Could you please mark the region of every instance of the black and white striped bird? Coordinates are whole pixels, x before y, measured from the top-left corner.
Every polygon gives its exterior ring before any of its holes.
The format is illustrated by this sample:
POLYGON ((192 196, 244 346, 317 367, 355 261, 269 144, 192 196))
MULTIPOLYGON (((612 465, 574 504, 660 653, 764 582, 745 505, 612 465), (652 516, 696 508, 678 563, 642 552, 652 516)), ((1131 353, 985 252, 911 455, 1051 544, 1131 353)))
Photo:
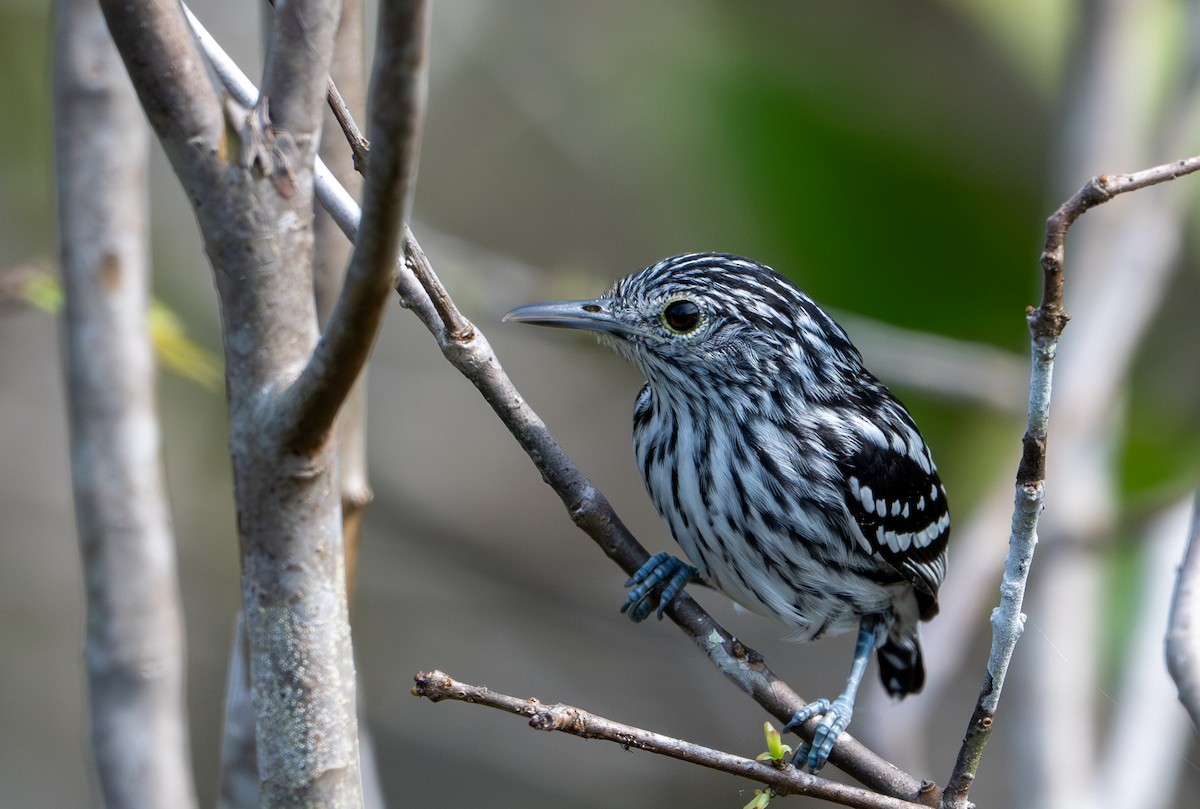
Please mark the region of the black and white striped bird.
POLYGON ((667 259, 620 280, 597 299, 536 304, 515 309, 504 320, 588 330, 639 367, 647 381, 636 399, 632 435, 637 461, 652 500, 691 564, 664 553, 653 556, 628 583, 634 588, 621 609, 640 622, 657 608, 659 617, 686 583, 700 583, 716 588, 748 610, 778 618, 795 629, 795 640, 812 640, 858 629, 858 642, 845 690, 836 700, 815 700, 791 719, 789 729, 821 714, 821 724, 806 757, 811 772, 822 767, 852 715, 855 696, 871 652, 876 651, 885 690, 897 699, 922 690, 925 676, 918 626, 938 613, 937 592, 945 573, 950 521, 945 492, 926 444, 907 410, 863 365, 861 356, 842 328, 788 280, 763 264, 726 254, 692 253, 667 259))

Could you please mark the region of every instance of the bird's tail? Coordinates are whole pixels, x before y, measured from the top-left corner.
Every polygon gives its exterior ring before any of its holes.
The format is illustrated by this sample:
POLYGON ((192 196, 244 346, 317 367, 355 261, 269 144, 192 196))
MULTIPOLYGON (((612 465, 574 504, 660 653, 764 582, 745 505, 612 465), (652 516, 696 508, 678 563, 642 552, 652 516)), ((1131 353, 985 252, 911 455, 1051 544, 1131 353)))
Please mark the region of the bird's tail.
POLYGON ((884 687, 890 696, 901 699, 910 694, 920 692, 924 685, 926 675, 918 627, 914 626, 898 634, 894 628, 877 650, 877 656, 880 672, 884 687))

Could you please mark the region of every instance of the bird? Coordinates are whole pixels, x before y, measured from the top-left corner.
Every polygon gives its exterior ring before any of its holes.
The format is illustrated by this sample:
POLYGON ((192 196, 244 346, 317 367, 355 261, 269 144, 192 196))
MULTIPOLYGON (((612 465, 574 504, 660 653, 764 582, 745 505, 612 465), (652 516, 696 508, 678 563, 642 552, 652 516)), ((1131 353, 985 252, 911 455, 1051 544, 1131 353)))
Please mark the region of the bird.
POLYGON ((754 260, 725 253, 697 252, 667 258, 616 281, 599 298, 523 305, 505 315, 504 321, 588 331, 636 366, 645 378, 632 413, 635 458, 651 499, 688 561, 666 553, 654 554, 626 584, 632 588, 620 610, 640 622, 656 610, 659 618, 688 583, 714 587, 747 610, 776 618, 792 629, 791 640, 806 641, 857 631, 853 662, 841 695, 806 703, 784 728, 789 731, 820 715, 813 742, 799 746, 793 761, 815 773, 825 765, 838 738, 851 722, 856 695, 873 651, 885 691, 896 699, 921 691, 926 676, 919 627, 938 613, 938 590, 946 574, 950 521, 946 493, 929 449, 909 412, 881 381, 870 373, 845 330, 785 276, 754 260))

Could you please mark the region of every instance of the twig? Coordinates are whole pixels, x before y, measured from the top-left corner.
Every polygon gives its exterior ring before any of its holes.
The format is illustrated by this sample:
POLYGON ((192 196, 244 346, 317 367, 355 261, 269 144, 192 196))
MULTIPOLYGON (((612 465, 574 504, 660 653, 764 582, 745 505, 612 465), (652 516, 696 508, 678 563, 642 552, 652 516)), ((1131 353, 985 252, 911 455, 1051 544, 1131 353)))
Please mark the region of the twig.
MULTIPOLYGON (((430 263, 410 231, 406 229, 406 241, 405 264, 415 277, 433 305, 442 326, 441 341, 443 345, 468 342, 474 337, 474 326, 459 311, 438 277, 434 272, 430 263)), ((410 290, 407 294, 399 282, 396 289, 406 301, 414 297, 410 290)), ((427 327, 436 334, 435 323, 426 322, 427 327)))
POLYGON ((483 705, 527 717, 532 729, 564 732, 587 739, 600 739, 617 743, 626 749, 635 748, 754 780, 767 786, 778 796, 805 795, 849 806, 876 809, 924 809, 925 805, 913 803, 811 775, 785 762, 781 767, 749 759, 613 721, 572 706, 561 704, 544 704, 535 699, 523 699, 457 681, 440 671, 418 672, 412 694, 435 702, 448 699, 483 705))
POLYGON ((1080 216, 1117 195, 1166 182, 1200 169, 1200 157, 1193 157, 1131 174, 1099 175, 1088 182, 1048 219, 1042 256, 1043 290, 1041 305, 1027 314, 1033 349, 1027 431, 1023 440, 1023 453, 1017 473, 1015 503, 1010 543, 1001 590, 1000 604, 992 613, 993 642, 981 691, 941 805, 962 809, 968 805, 968 796, 993 725, 996 710, 1012 654, 1023 630, 1024 616, 1021 611, 1029 571, 1037 541, 1037 525, 1044 498, 1047 430, 1054 358, 1059 338, 1069 319, 1063 308, 1063 273, 1066 231, 1080 216))
POLYGON ((331 76, 329 76, 327 86, 327 98, 328 104, 344 135, 351 149, 353 156, 354 169, 360 173, 365 173, 367 155, 370 147, 369 141, 364 137, 354 121, 347 105, 331 76))
POLYGON ((1178 571, 1165 640, 1167 667, 1177 687, 1179 699, 1186 709, 1194 726, 1200 730, 1200 618, 1200 517, 1200 493, 1195 501, 1191 527, 1184 555, 1178 571))

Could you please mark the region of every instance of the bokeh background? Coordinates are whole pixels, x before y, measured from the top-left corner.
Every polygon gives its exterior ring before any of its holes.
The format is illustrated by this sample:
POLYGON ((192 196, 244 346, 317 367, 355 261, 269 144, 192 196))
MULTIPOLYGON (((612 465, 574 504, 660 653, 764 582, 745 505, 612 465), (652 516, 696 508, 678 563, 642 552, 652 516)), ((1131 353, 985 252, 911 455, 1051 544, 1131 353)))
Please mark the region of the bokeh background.
MULTIPOLYGON (((871 673, 851 731, 915 773, 945 783, 981 681, 1003 557, 1027 386, 1025 306, 1037 303, 1043 219, 1091 174, 1139 169, 1199 151, 1195 108, 1196 3, 1161 0, 971 0, 736 2, 712 0, 437 0, 434 5, 429 108, 413 228, 461 308, 483 329, 522 392, 650 550, 673 549, 637 478, 627 435, 637 374, 583 336, 500 325, 507 309, 530 301, 594 295, 614 278, 673 253, 706 249, 748 254, 788 274, 842 319, 875 370, 908 402, 934 450, 954 506, 956 534, 942 616, 928 632, 931 689, 899 707, 885 701, 871 673)), ((612 718, 751 756, 763 750, 760 709, 724 679, 670 624, 631 625, 617 612, 623 577, 581 533, 473 388, 450 368, 413 316, 390 311, 370 372, 368 445, 375 498, 367 517, 354 627, 366 722, 389 805, 743 806, 753 785, 612 745, 529 731, 521 719, 456 703, 434 705, 409 696, 413 672, 431 667, 509 693, 574 704, 612 718)), ((983 806, 1189 806, 1200 785, 1200 751, 1161 663, 1164 616, 1200 464, 1195 179, 1120 199, 1081 222, 1068 243, 1067 307, 1075 316, 1062 345, 1045 528, 1026 606, 1030 620, 973 797, 983 806)), ((0 408, 0 805, 71 806, 95 801, 86 745, 82 585, 72 516, 58 321, 24 299, 28 278, 54 271, 48 8, 35 0, 0 0, 0 408)), ((202 804, 214 805, 223 682, 239 590, 223 396, 177 375, 162 375, 160 404, 187 622, 192 747, 202 804)), ((154 289, 200 347, 221 354, 216 299, 191 212, 159 154, 152 174, 154 289)), ((736 613, 722 597, 699 591, 700 600, 807 698, 839 691, 852 653, 852 639, 788 645, 782 625, 736 613)), ((258 74, 257 13, 228 0, 196 0, 192 8, 253 76, 258 74)))

